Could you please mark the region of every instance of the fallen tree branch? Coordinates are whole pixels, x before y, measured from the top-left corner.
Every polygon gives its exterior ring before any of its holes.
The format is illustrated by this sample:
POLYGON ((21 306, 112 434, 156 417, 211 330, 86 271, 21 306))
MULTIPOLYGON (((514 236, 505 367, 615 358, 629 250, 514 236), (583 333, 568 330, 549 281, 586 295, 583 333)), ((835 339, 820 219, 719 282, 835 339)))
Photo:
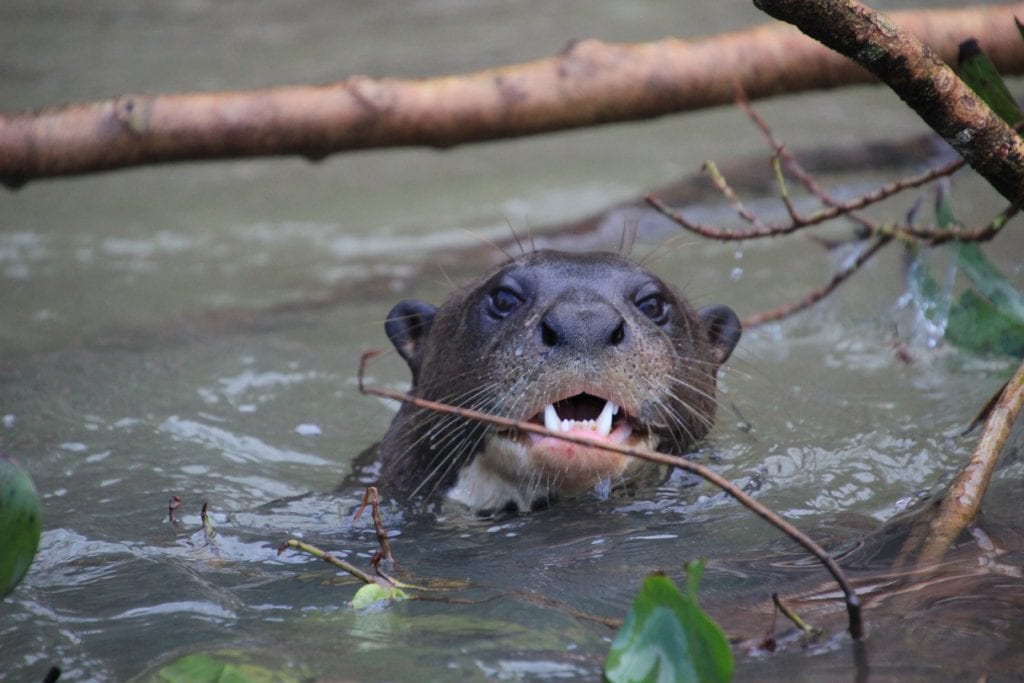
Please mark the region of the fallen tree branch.
POLYGON ((528 432, 590 447, 598 448, 685 470, 697 475, 724 491, 738 502, 784 533, 818 559, 839 585, 845 597, 849 621, 849 633, 855 641, 865 637, 860 598, 836 561, 806 534, 771 510, 742 491, 738 486, 709 468, 679 456, 665 454, 642 448, 634 448, 610 443, 604 440, 548 430, 542 425, 500 417, 470 409, 452 406, 392 390, 366 386, 364 380, 366 365, 371 358, 379 355, 380 351, 367 351, 361 356, 357 380, 360 392, 411 404, 417 407, 458 416, 524 432, 528 432))
MULTIPOLYGON (((116 99, 21 114, 0 114, 0 181, 14 188, 35 178, 97 172, 144 164, 275 155, 301 155, 315 161, 340 151, 397 146, 451 147, 456 145, 657 116, 730 103, 737 83, 753 98, 872 82, 871 73, 786 26, 773 24, 690 42, 672 38, 644 44, 608 44, 593 40, 577 42, 557 57, 458 76, 420 80, 356 77, 324 86, 298 86, 240 92, 125 95, 116 99)), ((941 57, 954 64, 960 40, 978 38, 997 67, 1006 74, 1024 72, 1024 55, 1012 16, 1024 13, 1024 4, 893 13, 894 20, 932 46, 941 57)))
POLYGON ((1016 419, 1024 405, 1024 361, 1004 388, 989 415, 984 429, 970 460, 944 494, 935 516, 931 520, 926 533, 912 535, 900 556, 913 551, 918 546, 923 546, 917 560, 918 567, 937 563, 960 535, 972 522, 980 510, 982 501, 996 464, 1016 419))
POLYGON ((805 33, 860 64, 880 78, 928 124, 959 152, 968 163, 1008 200, 1015 204, 1024 203, 1024 142, 1014 130, 988 107, 982 99, 956 75, 937 53, 909 31, 899 29, 892 20, 854 0, 754 0, 754 5, 772 16, 795 25, 805 33))

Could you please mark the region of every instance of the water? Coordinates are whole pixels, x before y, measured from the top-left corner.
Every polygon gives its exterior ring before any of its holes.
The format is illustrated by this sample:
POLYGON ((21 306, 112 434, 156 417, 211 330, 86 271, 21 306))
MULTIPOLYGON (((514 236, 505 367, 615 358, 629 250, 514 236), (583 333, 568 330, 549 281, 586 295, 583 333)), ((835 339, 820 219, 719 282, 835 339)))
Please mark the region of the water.
MULTIPOLYGON (((458 249, 581 216, 696 170, 706 157, 722 161, 764 151, 764 144, 739 113, 726 110, 443 152, 408 150, 338 156, 316 165, 288 159, 141 169, 95 177, 33 183, 0 199, 0 445, 27 466, 44 500, 45 530, 39 555, 23 585, 0 606, 0 677, 38 681, 52 664, 64 669, 62 680, 125 680, 194 652, 231 652, 273 668, 326 677, 437 680, 596 678, 614 631, 572 613, 622 617, 644 573, 659 568, 680 579, 686 560, 709 558, 702 593, 711 613, 737 638, 756 638, 770 622, 767 587, 794 596, 826 586, 824 572, 801 562, 796 548, 711 488, 680 478, 633 498, 583 499, 529 517, 475 521, 450 511, 440 519, 419 519, 390 506, 384 511, 403 576, 416 583, 466 582, 435 596, 364 615, 345 607, 358 585, 320 562, 276 547, 299 536, 365 568, 377 545, 371 528, 350 522, 360 494, 352 486, 334 494, 356 455, 384 432, 394 407, 359 394, 354 380, 361 352, 386 345, 382 323, 389 306, 404 296, 439 302, 455 281, 476 275, 493 249, 459 258, 458 249), (210 507, 217 541, 207 544, 198 514, 204 500, 210 507), (170 496, 182 497, 177 527, 166 519, 170 496)), ((5 111, 139 91, 208 89, 326 81, 352 74, 419 76, 458 72, 554 54, 575 36, 647 41, 671 31, 692 37, 761 21, 752 6, 543 2, 292 3, 208 3, 193 0, 147 7, 109 1, 73 9, 65 3, 10 2, 0 9, 0 102, 5 111)), ((747 333, 722 378, 720 425, 696 456, 834 548, 862 538, 948 478, 974 445, 957 434, 1010 372, 1012 363, 914 343, 912 365, 900 361, 890 342, 908 316, 896 306, 904 291, 898 253, 885 254, 823 305, 796 319, 747 333)), ((1020 669, 1020 582, 1007 573, 979 575, 978 565, 1020 567, 1020 450, 1007 457, 985 510, 996 551, 970 543, 955 554, 933 594, 878 602, 869 612, 871 680, 924 680, 1020 669)), ((743 316, 799 297, 828 278, 830 258, 800 238, 734 247, 684 237, 665 250, 663 234, 637 243, 634 254, 660 251, 652 266, 700 304, 728 303, 743 316)), ((862 88, 763 104, 762 112, 794 148, 920 133, 922 126, 883 90, 862 88)), ((858 670, 840 618, 833 611, 820 617, 836 638, 770 658, 737 653, 742 680, 852 680, 858 670)), ((985 220, 998 205, 991 192, 965 176, 953 184, 958 214, 968 222, 985 220)), ((853 560, 862 575, 886 569, 896 551, 874 536, 853 560)), ((397 388, 408 380, 400 359, 389 353, 370 366, 371 382, 397 388)), ((1021 239, 1012 228, 991 251, 1003 269, 1020 278, 1021 239)), ((890 176, 857 174, 830 179, 846 188, 890 176)), ((736 225, 728 209, 714 201, 695 209, 736 225)), ((911 198, 887 210, 902 216, 911 198)))

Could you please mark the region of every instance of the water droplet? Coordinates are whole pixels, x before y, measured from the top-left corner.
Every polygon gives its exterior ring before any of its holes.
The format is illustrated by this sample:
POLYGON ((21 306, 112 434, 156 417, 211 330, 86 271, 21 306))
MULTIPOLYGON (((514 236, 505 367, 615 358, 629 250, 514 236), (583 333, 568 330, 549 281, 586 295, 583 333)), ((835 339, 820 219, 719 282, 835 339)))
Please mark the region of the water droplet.
POLYGON ((731 270, 730 277, 733 281, 739 281, 742 277, 744 273, 743 268, 739 267, 736 267, 731 270))

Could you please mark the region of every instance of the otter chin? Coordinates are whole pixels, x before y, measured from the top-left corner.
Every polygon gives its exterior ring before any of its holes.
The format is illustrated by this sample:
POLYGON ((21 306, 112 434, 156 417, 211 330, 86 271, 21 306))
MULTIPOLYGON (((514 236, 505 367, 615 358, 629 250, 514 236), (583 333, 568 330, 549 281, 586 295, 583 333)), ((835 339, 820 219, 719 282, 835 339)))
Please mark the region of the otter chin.
MULTIPOLYGON (((412 299, 398 303, 387 316, 386 333, 411 370, 413 395, 546 427, 550 430, 608 443, 683 455, 705 436, 713 425, 717 368, 729 357, 741 334, 740 322, 729 307, 715 305, 696 311, 676 290, 636 263, 615 253, 528 252, 452 293, 440 307, 412 299)), ((382 489, 407 498, 429 500, 445 496, 483 514, 497 510, 526 511, 593 491, 605 496, 611 489, 662 476, 662 468, 630 456, 519 430, 502 429, 464 418, 403 404, 378 448, 382 489)))

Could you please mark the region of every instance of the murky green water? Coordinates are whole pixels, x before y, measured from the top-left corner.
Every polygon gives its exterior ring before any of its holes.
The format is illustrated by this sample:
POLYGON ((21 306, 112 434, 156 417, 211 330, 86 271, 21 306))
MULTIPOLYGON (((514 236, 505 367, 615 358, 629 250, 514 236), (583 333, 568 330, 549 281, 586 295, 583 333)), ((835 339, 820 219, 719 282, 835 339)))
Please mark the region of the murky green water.
MULTIPOLYGON (((506 520, 412 519, 392 508, 385 516, 401 566, 415 582, 458 578, 469 585, 440 595, 464 602, 417 601, 362 615, 345 606, 358 586, 319 562, 275 548, 296 535, 366 567, 377 545, 371 529, 350 522, 359 491, 332 492, 356 455, 385 431, 393 407, 358 394, 354 378, 361 351, 386 345, 381 322, 393 301, 412 296, 438 302, 454 280, 476 274, 483 264, 450 257, 458 247, 579 217, 695 170, 705 158, 732 159, 763 151, 763 142, 739 113, 726 109, 652 122, 439 152, 413 150, 340 156, 315 165, 293 160, 185 165, 34 184, 0 197, 0 444, 26 466, 44 499, 45 529, 39 554, 24 584, 0 605, 0 679, 39 681, 52 664, 64 669, 62 680, 125 680, 191 652, 235 651, 252 661, 334 680, 596 679, 613 631, 570 615, 570 610, 621 618, 645 572, 660 568, 681 579, 686 560, 709 558, 703 588, 710 611, 735 635, 750 637, 768 629, 770 592, 801 593, 826 579, 773 531, 710 488, 674 481, 633 498, 575 500, 539 514, 506 520), (198 509, 208 500, 218 534, 212 547, 202 535, 198 509), (167 522, 166 504, 172 494, 183 498, 178 527, 167 522)), ((621 41, 700 35, 762 21, 748 5, 590 2, 214 3, 191 0, 150 6, 126 3, 9 2, 0 8, 0 109, 9 110, 144 91, 232 88, 333 80, 352 73, 411 76, 457 72, 551 55, 579 36, 621 41)), ((722 381, 726 410, 698 456, 818 537, 838 544, 861 537, 949 477, 974 444, 957 434, 1013 368, 1010 361, 978 358, 916 338, 912 365, 900 362, 889 341, 916 332, 897 302, 903 292, 899 255, 893 251, 808 315, 746 334, 722 381)), ((738 654, 741 680, 953 680, 1022 670, 1021 458, 1015 449, 1000 472, 986 510, 1002 572, 959 579, 980 562, 968 546, 946 585, 916 602, 882 601, 867 614, 874 633, 860 668, 835 616, 826 619, 836 638, 765 659, 738 654)), ((795 298, 824 281, 835 264, 815 245, 796 239, 736 248, 656 235, 634 249, 699 303, 726 302, 745 315, 795 298)), ((793 147, 914 135, 923 127, 885 90, 863 88, 763 104, 761 111, 793 147)), ((958 211, 968 221, 983 221, 1000 206, 993 193, 965 176, 954 184, 958 211)), ((1004 270, 1021 282, 1023 240, 1016 229, 991 250, 1004 270)), ((402 387, 407 374, 393 353, 371 367, 372 381, 402 387)), ((862 570, 884 568, 894 553, 881 551, 855 558, 862 570)), ((835 182, 872 184, 886 177, 859 174, 835 182)), ((909 208, 910 197, 886 209, 898 216, 909 208)))

